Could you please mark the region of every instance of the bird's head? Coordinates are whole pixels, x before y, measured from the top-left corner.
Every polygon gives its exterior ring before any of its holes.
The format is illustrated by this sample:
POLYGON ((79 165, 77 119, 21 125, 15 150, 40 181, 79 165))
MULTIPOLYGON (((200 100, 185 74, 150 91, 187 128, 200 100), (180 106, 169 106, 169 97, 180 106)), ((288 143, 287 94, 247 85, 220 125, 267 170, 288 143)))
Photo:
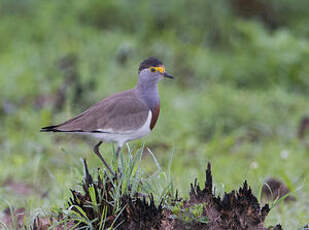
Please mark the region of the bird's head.
POLYGON ((150 57, 146 59, 140 64, 138 71, 139 75, 139 80, 145 82, 157 82, 163 78, 168 78, 173 79, 173 76, 167 73, 163 64, 161 61, 154 57, 150 57))

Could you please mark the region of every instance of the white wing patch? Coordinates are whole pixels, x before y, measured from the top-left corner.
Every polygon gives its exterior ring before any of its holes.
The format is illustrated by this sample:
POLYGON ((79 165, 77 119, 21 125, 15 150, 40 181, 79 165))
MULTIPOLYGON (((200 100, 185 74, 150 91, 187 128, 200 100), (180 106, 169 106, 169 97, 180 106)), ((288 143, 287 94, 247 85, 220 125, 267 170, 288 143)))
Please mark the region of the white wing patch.
POLYGON ((97 138, 102 140, 104 142, 117 142, 119 147, 120 146, 131 140, 137 139, 142 137, 150 133, 151 130, 150 127, 152 116, 152 112, 149 110, 147 119, 143 126, 138 129, 134 130, 122 131, 115 131, 111 129, 99 129, 95 130, 103 133, 91 133, 91 135, 97 138))

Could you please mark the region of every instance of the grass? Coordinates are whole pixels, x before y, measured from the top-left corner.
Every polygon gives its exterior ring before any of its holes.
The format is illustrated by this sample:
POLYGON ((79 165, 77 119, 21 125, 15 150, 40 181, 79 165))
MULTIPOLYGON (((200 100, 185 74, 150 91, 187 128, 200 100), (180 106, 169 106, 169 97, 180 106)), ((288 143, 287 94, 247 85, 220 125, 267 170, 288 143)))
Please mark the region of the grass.
MULTIPOLYGON (((0 211, 8 207, 15 209, 22 207, 26 209, 26 225, 30 225, 36 215, 45 216, 62 208, 70 196, 69 188, 77 189, 83 174, 79 158, 86 158, 91 170, 102 166, 92 151, 94 141, 80 136, 39 134, 40 127, 63 121, 74 116, 99 100, 115 92, 135 86, 138 62, 150 55, 157 55, 164 61, 167 70, 177 78, 173 81, 160 82, 161 112, 159 120, 151 135, 129 144, 129 148, 134 152, 145 146, 142 156, 140 167, 145 178, 152 178, 156 200, 164 194, 167 185, 172 180, 173 189, 178 188, 181 194, 187 194, 190 184, 196 176, 202 182, 206 165, 210 161, 215 170, 214 179, 217 189, 221 194, 239 187, 246 179, 257 196, 267 178, 274 177, 283 181, 297 198, 296 202, 287 204, 281 202, 273 208, 267 219, 267 226, 281 223, 284 229, 298 229, 308 223, 309 211, 308 195, 309 191, 308 178, 309 166, 308 135, 301 141, 297 136, 300 119, 308 115, 308 65, 309 43, 307 37, 307 16, 295 13, 295 9, 304 9, 305 1, 294 2, 284 1, 280 4, 270 1, 286 18, 277 29, 271 30, 260 20, 242 18, 233 11, 225 0, 214 4, 201 1, 189 9, 197 13, 190 20, 196 27, 184 20, 186 0, 177 5, 171 0, 171 8, 165 8, 160 0, 157 6, 146 3, 131 8, 131 14, 125 10, 129 7, 123 2, 115 5, 110 1, 104 4, 97 0, 87 4, 70 1, 41 2, 32 0, 22 2, 2 0, 0 4, 0 74, 0 128, 0 211), (34 191, 26 195, 19 195, 14 188, 2 185, 10 177, 17 183, 30 187, 34 191), (59 90, 65 85, 64 98, 59 98, 59 90), (101 21, 108 21, 109 25, 101 25, 101 21), (150 6, 152 14, 145 14, 150 6), (159 29, 158 24, 163 23, 165 27, 159 29), (128 22, 122 22, 124 14, 128 22), (157 9, 162 9, 160 18, 157 9), (132 29, 131 20, 136 21, 132 29), (171 14, 171 20, 165 19, 171 14)), ((109 162, 113 161, 113 146, 105 143, 100 149, 109 162)), ((129 158, 128 149, 123 148, 124 165, 129 158)), ((133 178, 125 178, 124 183, 133 178)))
MULTIPOLYGON (((308 156, 308 150, 307 143, 296 139, 298 120, 306 104, 305 99, 297 95, 293 95, 277 90, 262 95, 257 92, 240 92, 224 86, 217 86, 192 96, 189 92, 182 92, 174 87, 164 85, 165 89, 161 86, 162 106, 162 112, 158 125, 150 136, 130 144, 130 148, 136 149, 143 143, 154 153, 152 154, 146 149, 143 157, 141 166, 143 170, 158 181, 152 184, 161 192, 165 189, 160 184, 160 180, 172 179, 175 186, 180 189, 181 194, 187 194, 189 184, 196 176, 200 180, 204 177, 203 172, 209 160, 216 170, 214 178, 218 192, 230 191, 241 184, 245 178, 257 194, 264 181, 269 177, 275 177, 284 181, 297 198, 297 202, 290 204, 284 204, 274 207, 267 219, 268 225, 281 223, 286 230, 306 224, 308 214, 307 195, 309 190, 308 185, 308 165, 306 160, 308 156), (194 99, 204 96, 207 103, 205 107, 200 107, 194 99), (170 168, 170 174, 154 173, 158 168, 158 164, 164 171, 170 168), (245 113, 253 102, 255 105, 251 113, 245 113), (244 103, 236 103, 242 98, 247 98, 244 103), (167 97, 167 92, 171 95, 178 95, 173 98, 167 97), (173 160, 169 161, 172 152, 174 155, 173 160), (233 104, 233 107, 223 106, 233 104), (278 107, 282 112, 277 113, 278 107), (152 158, 156 155, 157 161, 152 158)), ((19 196, 6 188, 1 187, 1 205, 3 210, 9 202, 12 207, 26 207, 29 225, 35 214, 46 215, 51 211, 63 206, 69 195, 69 188, 75 188, 82 175, 81 165, 79 159, 84 156, 89 162, 89 167, 93 169, 102 166, 91 150, 93 142, 77 136, 55 135, 43 135, 37 131, 43 124, 36 122, 40 116, 46 116, 46 110, 39 113, 31 111, 24 111, 6 119, 7 141, 2 143, 1 166, 1 178, 13 177, 15 181, 30 183, 48 192, 48 196, 43 198, 34 193, 29 196, 19 196), (17 127, 17 124, 23 124, 20 117, 32 118, 27 125, 33 129, 30 134, 28 129, 17 127), (13 130, 18 128, 19 132, 13 130)), ((102 154, 111 162, 112 158, 112 149, 110 144, 106 144, 101 147, 102 154)), ((59 121, 68 116, 60 112, 59 121)), ((125 147, 122 154, 127 157, 125 147)), ((160 193, 156 193, 158 198, 160 193)))
MULTIPOLYGON (((143 147, 135 150, 128 149, 128 155, 123 157, 120 153, 120 157, 114 165, 114 171, 117 171, 116 179, 106 170, 99 169, 96 173, 90 173, 95 175, 90 179, 88 169, 85 160, 82 160, 84 165, 83 182, 83 187, 85 192, 89 198, 89 202, 85 202, 84 199, 78 196, 74 196, 73 200, 70 200, 69 205, 65 207, 64 213, 64 217, 54 223, 54 227, 65 224, 68 226, 74 221, 77 228, 81 223, 88 229, 97 229, 98 225, 100 229, 105 229, 104 226, 106 225, 110 226, 109 229, 117 229, 117 226, 121 225, 123 221, 118 222, 118 219, 126 207, 122 205, 124 197, 133 197, 137 194, 151 194, 158 207, 160 202, 164 201, 164 204, 168 204, 169 200, 174 198, 175 191, 173 189, 173 183, 169 177, 161 168, 154 155, 152 155, 157 168, 157 170, 151 175, 147 176, 141 167, 142 159, 144 149, 143 147), (91 181, 94 176, 98 176, 98 180, 102 181, 99 183, 91 181), (115 216, 115 217, 111 224, 109 219, 111 216, 115 216), (102 208, 102 203, 107 204, 102 208), (101 189, 100 183, 104 185, 101 189), (90 207, 92 211, 88 211, 90 207)), ((116 154, 113 154, 115 160, 116 154)), ((72 193, 75 194, 74 190, 72 193)))

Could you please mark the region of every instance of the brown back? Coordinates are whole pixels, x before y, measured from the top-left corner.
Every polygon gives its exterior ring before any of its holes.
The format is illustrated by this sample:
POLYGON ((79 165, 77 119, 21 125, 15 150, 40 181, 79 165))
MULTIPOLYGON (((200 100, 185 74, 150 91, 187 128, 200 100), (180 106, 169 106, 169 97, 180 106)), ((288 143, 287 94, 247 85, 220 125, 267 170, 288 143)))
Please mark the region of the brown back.
POLYGON ((109 97, 103 100, 92 106, 84 112, 77 116, 59 125, 54 127, 57 131, 72 132, 82 131, 87 132, 91 132, 99 130, 103 130, 116 132, 123 131, 135 130, 143 126, 147 119, 149 110, 147 106, 144 102, 137 98, 136 94, 135 89, 131 89, 109 97))

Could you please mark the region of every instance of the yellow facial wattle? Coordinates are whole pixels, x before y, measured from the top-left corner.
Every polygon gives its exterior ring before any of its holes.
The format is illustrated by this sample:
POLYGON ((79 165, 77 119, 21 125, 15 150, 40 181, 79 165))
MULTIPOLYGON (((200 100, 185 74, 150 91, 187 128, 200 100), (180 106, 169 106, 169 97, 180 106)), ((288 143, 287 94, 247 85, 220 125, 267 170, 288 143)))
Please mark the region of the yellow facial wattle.
POLYGON ((165 67, 163 66, 158 66, 154 67, 150 67, 150 71, 152 69, 156 69, 154 70, 161 72, 159 73, 164 73, 165 71, 165 67))

